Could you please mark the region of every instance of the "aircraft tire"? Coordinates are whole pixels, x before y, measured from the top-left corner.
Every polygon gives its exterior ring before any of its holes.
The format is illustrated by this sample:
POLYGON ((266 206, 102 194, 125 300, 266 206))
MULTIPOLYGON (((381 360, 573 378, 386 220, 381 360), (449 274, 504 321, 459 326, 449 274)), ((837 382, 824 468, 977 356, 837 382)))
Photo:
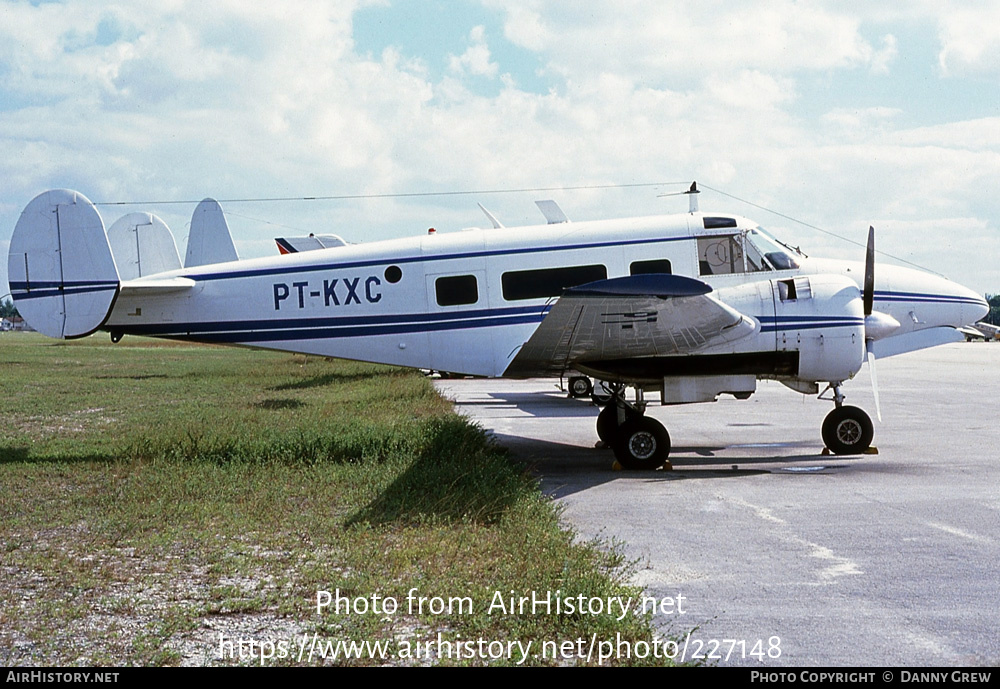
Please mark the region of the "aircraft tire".
POLYGON ((619 427, 614 446, 615 456, 622 467, 628 470, 654 470, 662 466, 667 459, 671 445, 669 434, 663 425, 655 419, 643 415, 628 420, 619 427))
POLYGON ((617 410, 615 406, 610 405, 603 408, 597 417, 596 428, 599 438, 605 445, 610 447, 614 445, 614 440, 617 435, 618 428, 617 417, 617 410))
MULTIPOLYGON (((609 447, 613 447, 619 430, 618 418, 616 405, 607 405, 601 411, 598 416, 596 425, 599 438, 609 447)), ((626 408, 626 421, 642 416, 630 408, 626 408)))
POLYGON ((874 431, 872 422, 869 416, 862 409, 852 406, 842 406, 833 410, 825 419, 822 426, 822 437, 827 447, 836 455, 860 454, 869 448, 873 439, 874 431))
POLYGON ((581 398, 590 396, 593 391, 593 386, 589 378, 582 376, 574 376, 569 379, 568 386, 570 396, 574 398, 581 398))

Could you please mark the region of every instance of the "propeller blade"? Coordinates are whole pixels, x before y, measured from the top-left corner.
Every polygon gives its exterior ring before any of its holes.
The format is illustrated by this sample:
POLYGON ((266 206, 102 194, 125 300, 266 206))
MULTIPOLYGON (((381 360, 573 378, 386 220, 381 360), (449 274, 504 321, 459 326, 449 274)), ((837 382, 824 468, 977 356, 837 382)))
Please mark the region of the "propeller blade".
POLYGON ((867 355, 875 405, 877 417, 880 423, 882 422, 880 403, 877 380, 875 362, 876 357, 869 347, 867 350, 867 355))
POLYGON ((875 259, 874 238, 874 228, 870 225, 867 246, 865 268, 863 296, 864 315, 867 316, 871 315, 873 309, 874 291, 874 263, 875 259))

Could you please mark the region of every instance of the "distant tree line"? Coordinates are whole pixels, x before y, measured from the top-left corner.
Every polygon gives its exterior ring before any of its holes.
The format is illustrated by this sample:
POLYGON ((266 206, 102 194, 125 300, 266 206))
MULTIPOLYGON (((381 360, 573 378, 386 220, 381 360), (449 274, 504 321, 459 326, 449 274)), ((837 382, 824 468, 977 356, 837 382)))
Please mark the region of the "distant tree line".
POLYGON ((1000 325, 1000 294, 994 294, 992 295, 987 293, 985 296, 990 306, 990 312, 983 320, 988 323, 995 325, 1000 325))
POLYGON ((9 318, 20 315, 18 312, 11 299, 9 298, 0 303, 0 318, 9 318))

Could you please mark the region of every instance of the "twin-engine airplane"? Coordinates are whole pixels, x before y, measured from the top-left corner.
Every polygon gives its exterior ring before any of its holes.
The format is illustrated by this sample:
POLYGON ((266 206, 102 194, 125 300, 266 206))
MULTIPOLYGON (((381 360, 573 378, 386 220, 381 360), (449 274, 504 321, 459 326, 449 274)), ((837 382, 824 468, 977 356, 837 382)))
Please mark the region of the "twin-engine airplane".
POLYGON ((962 339, 957 329, 977 321, 989 311, 981 296, 945 279, 912 269, 883 265, 875 276, 872 230, 865 264, 809 258, 775 240, 753 221, 735 215, 699 213, 694 202, 688 214, 571 223, 553 201, 537 202, 549 221, 546 225, 506 229, 487 212, 493 228, 350 245, 340 240, 266 258, 239 261, 220 206, 208 198, 194 212, 184 268, 169 230, 155 214, 129 213, 106 230, 99 212, 87 198, 75 191, 55 190, 38 195, 22 212, 9 247, 9 280, 18 310, 34 328, 54 338, 79 338, 103 328, 117 341, 126 334, 241 345, 494 377, 560 376, 576 371, 608 382, 614 400, 597 417, 597 431, 626 469, 653 469, 666 464, 671 442, 665 427, 645 413, 645 392, 659 392, 663 404, 707 402, 729 393, 742 400, 755 392, 757 379, 774 379, 801 393, 821 396, 819 383, 828 385, 835 407, 822 424, 822 439, 835 454, 863 453, 872 443, 873 426, 865 411, 843 404, 842 384, 859 372, 862 362, 962 339))

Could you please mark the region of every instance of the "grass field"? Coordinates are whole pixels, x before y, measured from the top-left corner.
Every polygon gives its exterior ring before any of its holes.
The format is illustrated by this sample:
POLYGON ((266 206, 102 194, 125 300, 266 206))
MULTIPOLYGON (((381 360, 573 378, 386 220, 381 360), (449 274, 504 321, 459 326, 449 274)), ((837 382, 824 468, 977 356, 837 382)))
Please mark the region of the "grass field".
MULTIPOLYGON (((427 647, 430 657, 414 657, 416 642, 487 640, 548 642, 616 638, 650 642, 653 630, 648 616, 487 613, 494 596, 552 592, 564 597, 638 597, 642 592, 627 585, 628 567, 606 544, 578 543, 559 525, 557 509, 538 492, 536 483, 477 428, 455 414, 420 373, 321 358, 127 338, 115 346, 103 335, 61 343, 32 334, 0 334, 3 424, 0 439, 0 665, 169 665, 260 664, 319 664, 516 663, 521 654, 460 653, 443 658, 440 645, 427 647), (337 591, 355 601, 350 612, 316 608, 317 591, 337 591), (344 659, 340 640, 387 644, 373 657, 344 659), (431 609, 431 597, 470 599, 443 612, 431 609), (422 612, 414 606, 417 597, 427 598, 422 612), (314 656, 300 654, 306 640, 314 656)), ((531 657, 528 664, 582 664, 586 660, 531 657)))

